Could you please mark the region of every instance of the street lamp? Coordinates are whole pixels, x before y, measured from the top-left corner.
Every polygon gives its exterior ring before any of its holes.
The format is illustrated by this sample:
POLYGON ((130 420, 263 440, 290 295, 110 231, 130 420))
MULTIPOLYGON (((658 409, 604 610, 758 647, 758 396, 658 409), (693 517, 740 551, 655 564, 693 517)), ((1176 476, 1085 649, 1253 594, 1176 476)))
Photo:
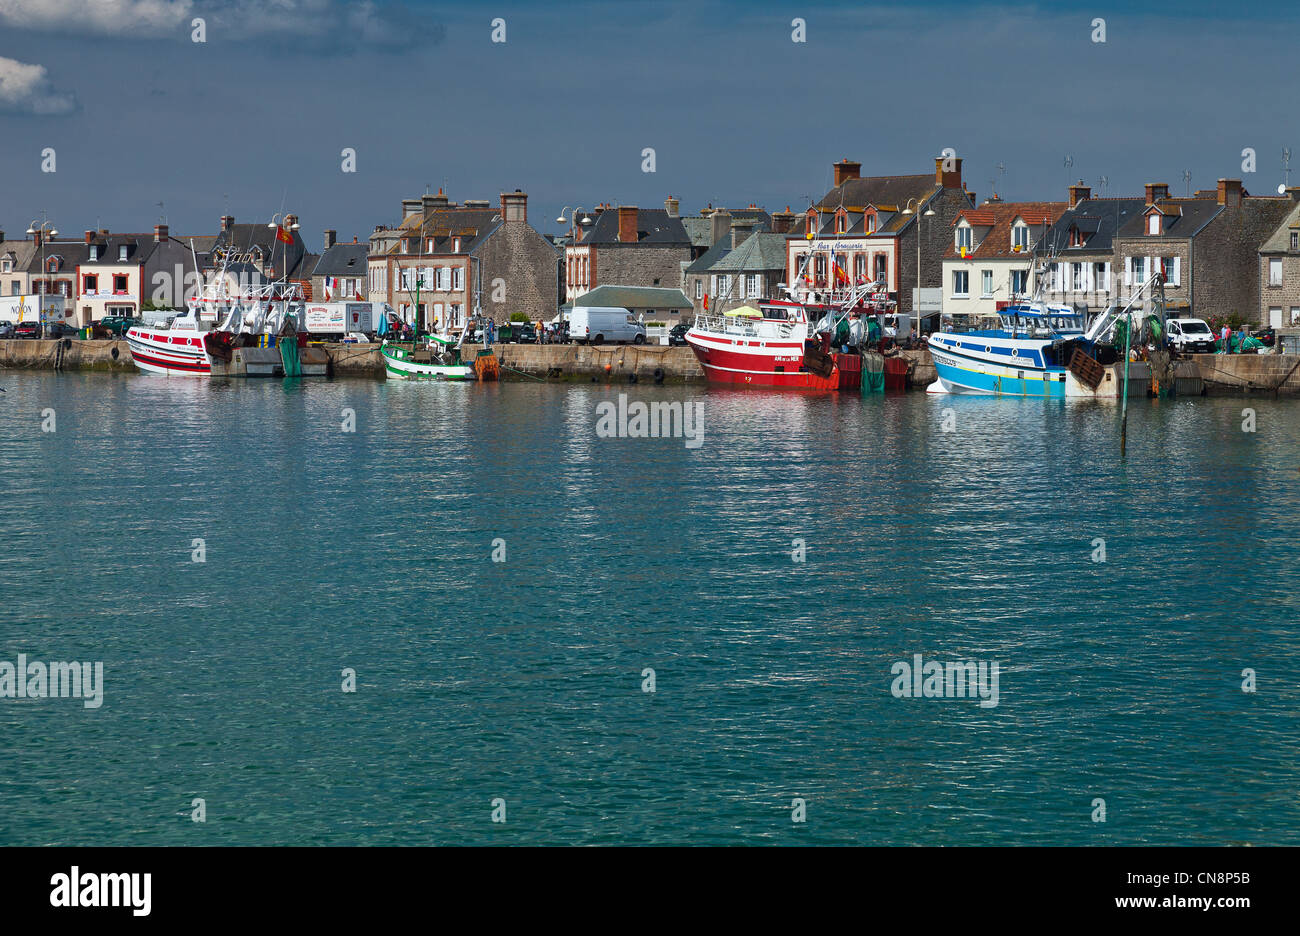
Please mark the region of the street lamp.
MULTIPOLYGON (((571 216, 572 220, 570 234, 570 246, 577 246, 576 229, 578 225, 588 226, 592 224, 591 216, 583 213, 582 207, 578 206, 574 210, 571 216), (579 214, 583 214, 580 221, 579 214)), ((565 217, 569 207, 565 205, 555 223, 564 224, 571 222, 565 217)), ((569 283, 566 269, 566 299, 568 299, 569 283)))
POLYGON ((44 300, 48 292, 48 283, 45 278, 47 274, 46 267, 46 245, 48 238, 55 237, 60 233, 46 219, 44 211, 39 225, 36 219, 32 220, 26 233, 34 236, 39 233, 41 237, 41 288, 39 292, 38 303, 39 307, 38 316, 43 331, 46 317, 45 312, 46 304, 44 300))
MULTIPOLYGON (((920 298, 919 294, 921 286, 921 225, 920 218, 917 218, 917 259, 915 299, 913 303, 913 312, 916 319, 915 329, 917 337, 920 338, 920 316, 918 307, 920 298)), ((901 214, 908 215, 916 213, 921 206, 917 198, 910 198, 901 214)), ((925 217, 933 217, 936 213, 930 206, 920 216, 925 217)))

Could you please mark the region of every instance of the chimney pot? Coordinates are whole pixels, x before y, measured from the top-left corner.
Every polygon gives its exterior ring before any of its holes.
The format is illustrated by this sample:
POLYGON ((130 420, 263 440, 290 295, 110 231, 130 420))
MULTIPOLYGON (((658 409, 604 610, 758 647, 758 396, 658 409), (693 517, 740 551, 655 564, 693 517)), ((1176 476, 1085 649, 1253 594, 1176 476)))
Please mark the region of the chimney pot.
POLYGON ((1072 210, 1079 202, 1090 199, 1091 193, 1090 187, 1085 185, 1081 179, 1079 182, 1073 185, 1069 186, 1069 206, 1072 210))
POLYGON ((527 223, 527 195, 517 188, 513 193, 501 193, 501 211, 503 223, 527 223))
POLYGON ((221 217, 221 228, 222 232, 231 230, 234 226, 235 220, 234 216, 226 215, 221 217))
POLYGON ((665 209, 669 218, 679 218, 680 203, 678 199, 670 195, 665 201, 665 209))
POLYGON ((96 231, 90 230, 86 230, 84 233, 85 244, 90 245, 92 242, 96 231))
POLYGON ((167 239, 169 234, 169 227, 165 224, 160 224, 154 226, 154 237, 155 243, 161 243, 167 239))
POLYGON ((324 233, 324 248, 328 249, 335 245, 337 233, 335 229, 326 229, 324 233))

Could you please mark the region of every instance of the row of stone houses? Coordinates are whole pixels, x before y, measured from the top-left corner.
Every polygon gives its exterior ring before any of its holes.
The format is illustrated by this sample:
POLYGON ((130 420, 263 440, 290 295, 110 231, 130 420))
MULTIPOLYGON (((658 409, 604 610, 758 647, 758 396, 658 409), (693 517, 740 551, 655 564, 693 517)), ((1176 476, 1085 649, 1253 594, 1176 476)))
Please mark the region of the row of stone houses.
POLYGON ((1275 196, 1251 196, 1237 179, 1221 179, 1214 190, 1202 190, 1186 198, 1171 197, 1166 183, 1147 184, 1144 196, 1095 198, 1083 182, 1070 186, 1068 201, 1011 203, 993 199, 957 214, 943 262, 943 312, 948 315, 978 317, 1036 292, 1029 255, 1038 246, 1053 257, 1041 294, 1047 301, 1074 306, 1091 314, 1130 299, 1154 271, 1164 274, 1167 309, 1172 315, 1234 317, 1257 324, 1279 326, 1300 320, 1300 243, 1293 249, 1288 224, 1295 225, 1300 236, 1299 187, 1275 196), (1282 268, 1293 250, 1297 265, 1288 272, 1282 268))

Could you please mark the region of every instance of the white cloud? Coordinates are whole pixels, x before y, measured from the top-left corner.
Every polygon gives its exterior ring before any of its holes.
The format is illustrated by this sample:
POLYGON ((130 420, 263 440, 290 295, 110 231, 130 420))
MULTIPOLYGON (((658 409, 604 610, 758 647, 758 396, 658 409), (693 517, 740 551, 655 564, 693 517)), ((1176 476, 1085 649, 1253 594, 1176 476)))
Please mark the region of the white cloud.
POLYGON ((176 33, 188 26, 195 3, 191 0, 0 0, 0 22, 11 28, 129 36, 157 36, 176 33))
POLYGON ((402 3, 379 3, 374 0, 0 0, 0 25, 20 29, 129 38, 189 37, 193 18, 204 18, 208 42, 269 37, 324 41, 328 43, 406 46, 440 40, 443 29, 421 22, 402 3))
POLYGON ((23 63, 6 57, 0 57, 0 112, 56 116, 70 114, 77 110, 77 102, 74 95, 56 90, 49 82, 47 70, 43 65, 23 63))

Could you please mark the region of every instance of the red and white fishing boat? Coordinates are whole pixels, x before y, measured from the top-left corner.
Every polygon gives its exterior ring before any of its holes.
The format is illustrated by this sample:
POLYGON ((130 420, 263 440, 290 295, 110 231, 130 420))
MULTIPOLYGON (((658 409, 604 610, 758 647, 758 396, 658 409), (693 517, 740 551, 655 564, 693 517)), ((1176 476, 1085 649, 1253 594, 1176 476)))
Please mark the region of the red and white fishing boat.
POLYGON ((306 333, 301 331, 305 303, 299 285, 287 281, 250 285, 235 275, 227 262, 222 267, 205 285, 201 293, 187 300, 185 312, 154 325, 138 325, 130 328, 125 336, 134 362, 143 372, 179 376, 324 376, 328 367, 328 357, 305 347, 306 333))
POLYGON ((820 295, 816 303, 791 299, 766 301, 717 314, 699 315, 685 337, 710 382, 725 384, 822 390, 856 390, 860 388, 862 361, 860 351, 868 340, 868 319, 884 309, 877 283, 865 283, 820 295))

